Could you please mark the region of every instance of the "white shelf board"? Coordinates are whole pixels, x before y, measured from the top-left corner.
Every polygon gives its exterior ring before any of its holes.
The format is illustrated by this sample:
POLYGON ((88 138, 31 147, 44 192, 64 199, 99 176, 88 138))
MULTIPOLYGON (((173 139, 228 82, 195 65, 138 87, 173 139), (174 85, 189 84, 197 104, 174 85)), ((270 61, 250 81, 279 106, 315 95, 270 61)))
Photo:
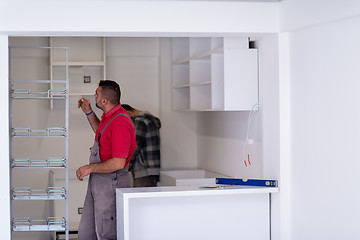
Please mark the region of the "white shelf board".
POLYGON ((194 86, 198 86, 211 85, 211 81, 206 81, 204 82, 198 82, 190 84, 181 84, 173 86, 173 88, 186 88, 194 86))
MULTIPOLYGON (((98 62, 68 62, 68 66, 82 67, 83 66, 105 66, 105 62, 100 61, 98 62)), ((53 61, 52 66, 66 66, 66 62, 54 62, 53 61)))
POLYGON ((211 54, 215 54, 222 53, 224 49, 223 47, 219 48, 218 48, 208 51, 192 56, 178 60, 172 63, 175 64, 182 64, 190 61, 193 60, 204 58, 213 55, 211 54))
POLYGON ((198 86, 211 85, 211 81, 206 81, 204 82, 198 82, 190 84, 190 86, 198 86))
POLYGON ((11 83, 64 83, 65 85, 66 81, 67 80, 11 80, 11 83))
POLYGON ((174 88, 188 88, 192 85, 188 84, 180 84, 173 87, 174 88))
POLYGON ((84 93, 79 92, 75 92, 73 93, 69 93, 69 96, 83 96, 81 95, 89 96, 93 96, 94 94, 95 93, 82 92, 84 93))

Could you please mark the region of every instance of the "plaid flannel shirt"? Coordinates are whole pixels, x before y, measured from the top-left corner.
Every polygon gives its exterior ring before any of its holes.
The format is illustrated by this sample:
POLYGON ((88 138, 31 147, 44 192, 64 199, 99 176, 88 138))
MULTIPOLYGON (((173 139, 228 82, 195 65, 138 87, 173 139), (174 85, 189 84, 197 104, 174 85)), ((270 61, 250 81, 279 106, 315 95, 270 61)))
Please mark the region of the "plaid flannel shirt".
POLYGON ((130 162, 131 163, 130 168, 135 179, 152 175, 159 175, 160 171, 160 134, 159 129, 161 128, 161 124, 160 120, 156 117, 148 113, 142 112, 136 116, 132 118, 134 122, 135 127, 136 137, 137 146, 133 155, 130 162))

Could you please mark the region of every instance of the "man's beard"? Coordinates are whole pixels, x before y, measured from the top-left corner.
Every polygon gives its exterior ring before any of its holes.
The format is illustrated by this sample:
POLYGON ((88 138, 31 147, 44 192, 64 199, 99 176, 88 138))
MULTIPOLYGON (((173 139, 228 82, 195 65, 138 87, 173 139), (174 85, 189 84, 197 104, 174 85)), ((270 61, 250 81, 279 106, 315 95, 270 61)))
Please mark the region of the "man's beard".
POLYGON ((102 110, 103 110, 96 102, 96 105, 95 103, 96 107, 102 110))

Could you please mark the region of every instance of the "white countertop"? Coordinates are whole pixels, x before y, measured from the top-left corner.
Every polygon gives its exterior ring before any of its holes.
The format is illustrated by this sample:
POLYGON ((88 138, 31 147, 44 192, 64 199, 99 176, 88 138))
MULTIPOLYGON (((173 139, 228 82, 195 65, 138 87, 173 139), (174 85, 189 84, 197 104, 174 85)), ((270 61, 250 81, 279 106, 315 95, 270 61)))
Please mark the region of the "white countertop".
POLYGON ((280 190, 276 187, 265 187, 243 186, 235 186, 221 187, 222 185, 216 185, 220 188, 205 188, 198 186, 180 186, 158 187, 134 188, 120 188, 116 189, 116 193, 122 195, 123 198, 143 198, 164 197, 187 196, 223 195, 244 194, 272 193, 278 192, 280 190))

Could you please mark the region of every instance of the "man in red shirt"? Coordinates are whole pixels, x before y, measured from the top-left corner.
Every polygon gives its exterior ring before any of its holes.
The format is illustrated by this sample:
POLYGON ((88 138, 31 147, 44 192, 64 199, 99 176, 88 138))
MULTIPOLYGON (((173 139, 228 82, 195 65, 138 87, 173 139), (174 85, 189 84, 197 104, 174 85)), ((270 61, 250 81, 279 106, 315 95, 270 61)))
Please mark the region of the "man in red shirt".
POLYGON ((105 80, 100 82, 95 94, 96 106, 103 111, 101 122, 92 109, 89 99, 83 98, 79 100, 78 105, 86 115, 91 127, 95 133, 95 141, 90 153, 89 164, 80 167, 76 172, 77 177, 81 182, 84 177, 90 175, 89 180, 87 193, 84 204, 83 212, 78 232, 78 240, 105 240, 116 239, 116 200, 115 189, 118 188, 130 187, 130 179, 128 171, 128 165, 136 146, 136 138, 133 123, 126 111, 121 107, 120 100, 121 93, 119 85, 115 81, 105 80))

